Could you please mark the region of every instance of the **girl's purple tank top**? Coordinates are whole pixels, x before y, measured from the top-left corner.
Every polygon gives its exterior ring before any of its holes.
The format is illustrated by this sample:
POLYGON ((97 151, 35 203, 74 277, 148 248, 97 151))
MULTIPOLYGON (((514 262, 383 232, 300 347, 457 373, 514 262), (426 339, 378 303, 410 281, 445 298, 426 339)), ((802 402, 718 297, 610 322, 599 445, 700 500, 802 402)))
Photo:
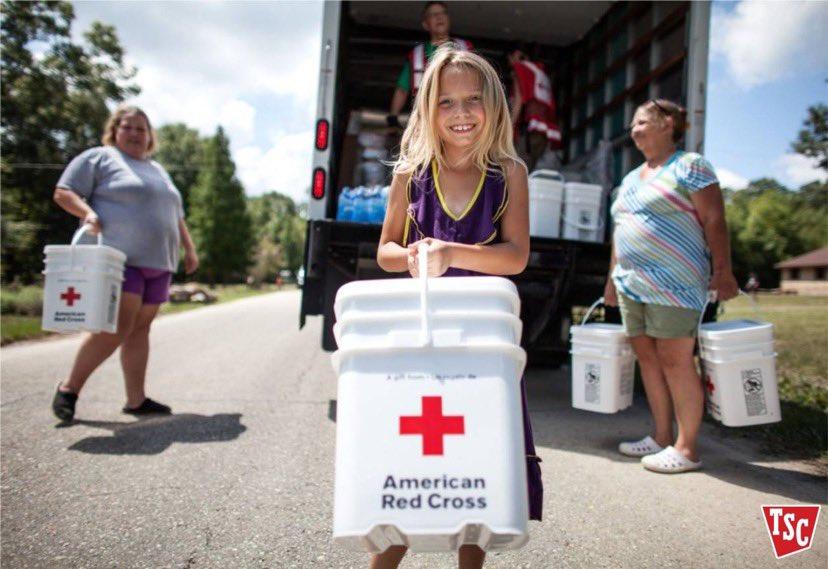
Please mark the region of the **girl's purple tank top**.
MULTIPOLYGON (((458 215, 453 214, 447 205, 440 187, 436 161, 422 173, 413 175, 408 187, 408 206, 403 246, 428 237, 445 241, 467 244, 488 244, 501 242, 501 218, 508 203, 508 194, 505 181, 505 177, 500 169, 490 168, 484 173, 467 207, 458 215)), ((451 267, 444 276, 466 276, 481 275, 477 272, 451 267)))

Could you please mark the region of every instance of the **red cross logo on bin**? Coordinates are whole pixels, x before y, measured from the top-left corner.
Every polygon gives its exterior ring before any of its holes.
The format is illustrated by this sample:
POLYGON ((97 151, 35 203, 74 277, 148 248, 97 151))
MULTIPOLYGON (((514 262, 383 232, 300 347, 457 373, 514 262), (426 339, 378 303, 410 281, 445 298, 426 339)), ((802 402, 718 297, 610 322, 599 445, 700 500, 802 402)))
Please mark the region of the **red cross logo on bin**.
POLYGON ((711 395, 712 395, 715 390, 715 385, 712 380, 709 374, 705 374, 705 382, 706 388, 710 396, 711 395))
POLYGON ((401 416, 399 423, 400 435, 422 435, 422 443, 423 455, 443 455, 443 436, 448 435, 464 435, 464 416, 444 416, 442 410, 442 396, 422 396, 422 416, 401 416))
POLYGON ((60 298, 65 301, 68 306, 71 307, 73 306, 75 301, 81 299, 81 295, 75 291, 74 287, 70 286, 66 292, 60 294, 60 298))

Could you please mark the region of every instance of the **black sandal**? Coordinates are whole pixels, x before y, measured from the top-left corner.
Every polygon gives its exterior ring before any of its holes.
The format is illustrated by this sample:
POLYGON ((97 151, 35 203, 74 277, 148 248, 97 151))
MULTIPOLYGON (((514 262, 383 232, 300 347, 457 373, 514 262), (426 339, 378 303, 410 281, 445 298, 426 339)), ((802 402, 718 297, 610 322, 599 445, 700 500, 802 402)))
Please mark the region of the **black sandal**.
POLYGON ((123 413, 135 415, 160 414, 171 414, 172 412, 171 407, 155 401, 149 398, 145 398, 143 402, 138 407, 130 408, 125 406, 122 410, 123 413))
POLYGON ((60 390, 60 385, 57 386, 52 403, 52 408, 53 412, 57 418, 64 422, 71 422, 74 418, 76 403, 78 399, 78 394, 73 392, 65 392, 60 390))

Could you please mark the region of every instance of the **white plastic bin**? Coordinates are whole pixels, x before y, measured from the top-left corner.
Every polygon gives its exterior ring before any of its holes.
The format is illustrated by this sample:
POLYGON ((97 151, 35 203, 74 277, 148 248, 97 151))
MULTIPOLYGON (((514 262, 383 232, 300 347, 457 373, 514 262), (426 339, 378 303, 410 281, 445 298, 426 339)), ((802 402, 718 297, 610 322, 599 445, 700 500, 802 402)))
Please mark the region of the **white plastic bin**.
POLYGON ((700 325, 699 340, 701 348, 703 379, 707 396, 707 409, 711 416, 726 426, 738 427, 771 423, 781 421, 781 410, 778 394, 772 324, 753 320, 733 320, 700 325))
POLYGON ((596 242, 602 242, 604 235, 604 221, 602 216, 603 206, 603 189, 600 185, 575 182, 565 183, 564 198, 563 238, 573 240, 596 242))
POLYGON ((529 224, 531 236, 550 238, 559 238, 564 195, 564 178, 559 172, 552 170, 536 170, 529 175, 528 183, 530 204, 529 211, 529 224))
POLYGON ((518 548, 527 541, 528 504, 519 383, 525 364, 525 352, 514 345, 477 347, 341 349, 333 355, 334 366, 338 374, 336 470, 333 536, 337 542, 351 548, 380 552, 392 545, 406 545, 416 551, 450 551, 471 543, 490 551, 518 548))
MULTIPOLYGON (((336 333, 340 348, 331 358, 338 377, 334 540, 346 546, 378 553, 395 544, 421 551, 450 551, 470 543, 494 551, 520 547, 527 541, 528 499, 520 385, 526 354, 517 344, 521 331, 515 320, 520 305, 513 285, 504 279, 488 277, 421 279, 352 282, 340 288, 335 304, 338 319, 336 333)), ((425 247, 420 248, 421 274, 425 275, 425 247)))
POLYGON ((42 320, 42 329, 61 332, 84 330, 92 332, 104 332, 115 333, 117 329, 119 306, 126 255, 116 249, 102 244, 102 235, 98 235, 98 245, 77 245, 87 226, 83 226, 75 234, 70 245, 49 245, 45 247, 45 279, 42 320))
POLYGON ((599 298, 588 310, 581 324, 570 328, 571 342, 571 364, 572 404, 574 408, 602 413, 615 413, 631 406, 633 399, 635 356, 622 325, 606 323, 587 323, 590 316, 596 307, 603 303, 604 298, 599 298))

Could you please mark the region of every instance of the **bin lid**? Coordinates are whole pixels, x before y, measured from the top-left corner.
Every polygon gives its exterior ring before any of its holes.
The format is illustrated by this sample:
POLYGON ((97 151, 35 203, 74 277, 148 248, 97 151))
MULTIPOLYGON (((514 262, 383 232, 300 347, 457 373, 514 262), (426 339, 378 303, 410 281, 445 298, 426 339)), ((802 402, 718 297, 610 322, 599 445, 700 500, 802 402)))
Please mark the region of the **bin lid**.
POLYGON ((57 258, 71 255, 73 248, 76 253, 87 254, 91 252, 100 254, 122 264, 126 259, 126 254, 119 250, 113 247, 105 245, 48 245, 44 247, 44 254, 52 258, 57 258))
MULTIPOLYGON (((508 296, 513 308, 513 313, 517 314, 520 304, 516 286, 510 280, 500 277, 446 277, 430 278, 428 283, 429 295, 461 294, 465 296, 483 295, 508 296)), ((386 279, 355 281, 346 284, 339 288, 335 301, 335 315, 340 316, 343 302, 356 298, 384 296, 420 296, 420 284, 418 279, 410 278, 397 278, 395 279, 386 279)))
POLYGON ((622 325, 618 324, 602 323, 588 323, 590 324, 572 326, 570 330, 573 340, 582 340, 594 343, 626 343, 628 339, 622 325))
POLYGON ((763 322, 747 319, 738 319, 702 324, 700 331, 700 335, 703 340, 715 341, 738 342, 745 336, 749 336, 753 338, 760 336, 766 337, 768 341, 773 340, 773 325, 767 322, 763 322))

